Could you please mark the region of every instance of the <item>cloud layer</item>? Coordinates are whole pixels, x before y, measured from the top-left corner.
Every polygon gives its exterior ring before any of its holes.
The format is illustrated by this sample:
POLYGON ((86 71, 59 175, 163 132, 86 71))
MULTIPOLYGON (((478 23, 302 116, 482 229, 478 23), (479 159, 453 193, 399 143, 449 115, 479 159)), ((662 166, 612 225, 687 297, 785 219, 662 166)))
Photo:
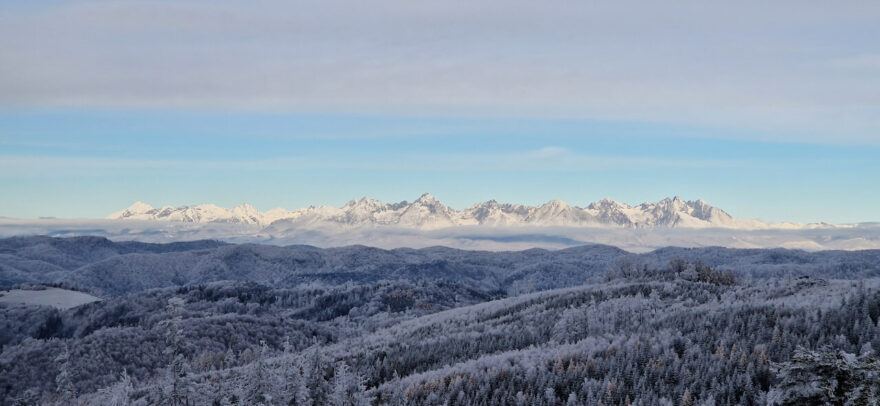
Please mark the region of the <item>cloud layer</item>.
POLYGON ((145 0, 141 1, 99 1, 5 4, 0 13, 0 103, 4 107, 129 107, 378 113, 383 114, 566 117, 704 123, 775 131, 775 136, 810 141, 875 142, 880 125, 880 46, 875 38, 880 37, 880 3, 856 0, 832 6, 820 1, 740 2, 536 2, 514 1, 456 2, 373 2, 281 1, 238 2, 145 0))
POLYGON ((853 228, 794 230, 671 229, 667 228, 635 230, 631 229, 560 227, 458 227, 427 231, 390 227, 299 229, 289 229, 284 232, 274 232, 255 226, 212 223, 203 224, 108 220, 17 220, 0 218, 0 238, 25 235, 47 235, 61 237, 81 235, 96 235, 122 241, 168 242, 204 239, 215 239, 238 243, 246 242, 278 245, 305 244, 323 247, 329 247, 359 244, 383 248, 443 246, 465 249, 494 250, 519 250, 533 248, 557 249, 593 243, 612 245, 633 252, 645 252, 667 246, 692 247, 719 246, 735 248, 784 248, 809 250, 847 250, 880 249, 880 225, 867 223, 853 228))

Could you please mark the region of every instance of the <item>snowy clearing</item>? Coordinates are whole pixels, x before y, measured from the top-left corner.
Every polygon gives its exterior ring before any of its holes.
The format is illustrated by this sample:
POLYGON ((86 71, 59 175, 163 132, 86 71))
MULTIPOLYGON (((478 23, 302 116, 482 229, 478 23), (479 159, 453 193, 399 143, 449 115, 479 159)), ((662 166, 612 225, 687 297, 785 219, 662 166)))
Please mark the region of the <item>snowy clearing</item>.
POLYGON ((81 292, 57 288, 47 288, 42 290, 29 290, 17 289, 6 291, 0 291, 0 303, 15 303, 35 305, 51 306, 60 309, 66 309, 101 300, 100 298, 81 292))

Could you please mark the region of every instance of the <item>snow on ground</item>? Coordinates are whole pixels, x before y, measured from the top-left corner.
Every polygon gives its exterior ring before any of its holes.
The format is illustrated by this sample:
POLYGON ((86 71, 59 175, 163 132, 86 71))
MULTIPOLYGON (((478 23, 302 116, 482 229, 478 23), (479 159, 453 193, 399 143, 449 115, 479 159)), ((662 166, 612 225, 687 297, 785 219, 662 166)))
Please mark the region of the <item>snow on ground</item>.
POLYGON ((47 288, 40 290, 31 290, 17 289, 5 291, 0 291, 0 303, 7 303, 51 306, 60 309, 67 309, 89 303, 101 300, 100 298, 81 292, 57 288, 47 288))

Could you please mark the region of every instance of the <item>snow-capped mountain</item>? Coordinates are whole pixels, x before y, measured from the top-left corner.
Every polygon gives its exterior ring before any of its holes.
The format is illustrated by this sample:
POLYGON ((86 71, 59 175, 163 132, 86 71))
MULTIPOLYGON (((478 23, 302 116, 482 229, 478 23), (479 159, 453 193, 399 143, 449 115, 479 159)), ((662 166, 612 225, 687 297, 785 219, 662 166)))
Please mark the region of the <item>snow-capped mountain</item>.
POLYGON ((423 229, 434 229, 458 226, 542 226, 650 228, 656 227, 705 228, 712 227, 745 229, 768 228, 772 226, 759 221, 735 219, 722 210, 700 200, 686 201, 678 197, 632 206, 609 199, 591 203, 585 207, 578 207, 559 200, 552 200, 540 206, 531 206, 499 203, 493 200, 473 205, 462 210, 454 210, 427 193, 413 202, 387 203, 365 197, 359 200, 353 200, 341 207, 313 206, 293 211, 277 208, 262 213, 246 203, 229 210, 209 203, 192 206, 154 208, 140 201, 126 209, 110 215, 108 219, 151 220, 196 223, 223 223, 265 225, 276 223, 300 227, 318 226, 332 224, 352 226, 392 226, 423 229))
POLYGON ((262 213, 249 204, 242 204, 232 209, 227 209, 211 204, 203 204, 192 206, 184 206, 175 208, 170 206, 164 206, 160 208, 155 208, 143 202, 136 202, 127 209, 110 215, 109 219, 158 220, 178 222, 205 223, 226 223, 261 224, 273 215, 279 218, 286 218, 287 214, 279 215, 273 211, 262 213))

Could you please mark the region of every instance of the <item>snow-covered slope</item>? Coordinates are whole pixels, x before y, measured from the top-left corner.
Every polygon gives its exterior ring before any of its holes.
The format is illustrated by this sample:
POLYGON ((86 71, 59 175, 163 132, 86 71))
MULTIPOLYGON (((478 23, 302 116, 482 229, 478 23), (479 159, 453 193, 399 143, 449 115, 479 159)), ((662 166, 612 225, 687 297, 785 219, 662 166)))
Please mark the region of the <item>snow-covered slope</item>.
MULTIPOLYGON (((494 200, 476 204, 459 211, 451 208, 427 193, 411 203, 405 202, 390 204, 365 197, 356 201, 351 201, 339 208, 324 206, 312 206, 294 211, 278 208, 262 213, 246 203, 229 210, 209 203, 175 208, 167 206, 158 208, 139 202, 124 210, 110 215, 108 219, 153 220, 196 223, 224 223, 266 225, 279 222, 302 227, 326 225, 371 226, 387 225, 421 229, 435 229, 458 226, 534 226, 656 228, 709 228, 762 229, 775 227, 759 221, 735 219, 724 211, 701 200, 686 201, 678 197, 633 206, 607 199, 581 207, 573 206, 563 201, 553 200, 539 206, 498 203, 494 200)), ((800 227, 799 225, 785 224, 785 228, 800 227)))
MULTIPOLYGON (((112 219, 153 220, 160 220, 180 222, 205 223, 226 223, 259 224, 263 223, 269 213, 261 213, 252 206, 247 204, 243 204, 231 209, 222 208, 213 204, 203 204, 192 206, 184 206, 175 208, 170 206, 164 206, 160 208, 155 208, 142 202, 137 202, 126 209, 112 214, 107 218, 112 219)), ((279 215, 273 211, 272 214, 280 218, 288 218, 285 214, 279 215)))

